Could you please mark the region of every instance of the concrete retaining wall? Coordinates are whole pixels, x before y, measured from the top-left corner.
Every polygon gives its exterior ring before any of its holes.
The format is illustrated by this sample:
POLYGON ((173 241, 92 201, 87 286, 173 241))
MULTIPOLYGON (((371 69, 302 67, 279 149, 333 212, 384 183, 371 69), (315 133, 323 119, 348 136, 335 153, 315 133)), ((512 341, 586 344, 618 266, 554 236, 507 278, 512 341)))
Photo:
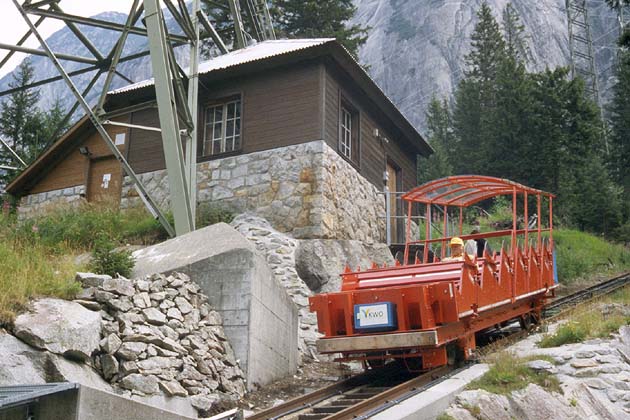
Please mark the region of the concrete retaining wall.
POLYGON ((134 276, 142 276, 158 272, 167 274, 176 271, 189 275, 209 298, 209 303, 223 316, 223 327, 241 367, 246 374, 248 388, 252 389, 296 372, 298 348, 298 311, 286 291, 276 280, 264 259, 256 251, 255 247, 239 233, 227 224, 219 223, 133 253, 136 260, 134 276))

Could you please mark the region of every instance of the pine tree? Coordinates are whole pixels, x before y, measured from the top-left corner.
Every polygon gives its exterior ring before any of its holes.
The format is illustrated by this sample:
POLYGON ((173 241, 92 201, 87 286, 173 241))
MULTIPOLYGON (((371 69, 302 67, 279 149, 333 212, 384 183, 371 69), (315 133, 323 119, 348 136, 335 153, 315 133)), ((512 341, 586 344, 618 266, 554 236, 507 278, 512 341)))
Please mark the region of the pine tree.
MULTIPOLYGON (((23 90, 14 92, 0 107, 0 134, 11 145, 13 149, 27 164, 36 159, 43 150, 68 128, 68 122, 65 118, 65 112, 62 104, 58 98, 47 112, 40 111, 36 105, 40 96, 39 90, 23 90)), ((27 58, 18 67, 13 76, 14 81, 10 83, 10 87, 15 88, 30 84, 33 79, 33 67, 27 58)), ((0 147, 0 164, 14 167, 18 166, 10 152, 0 147)), ((0 177, 0 185, 4 185, 18 173, 14 170, 3 171, 0 177)))
MULTIPOLYGON (((360 46, 366 41, 368 28, 348 24, 349 20, 355 15, 356 9, 351 0, 270 0, 270 10, 277 37, 299 38, 334 37, 356 58, 360 46)), ((232 18, 226 1, 220 2, 216 1, 202 0, 202 6, 228 46, 233 45, 234 37, 232 18)), ((243 23, 247 32, 254 34, 250 23, 243 13, 243 23)), ((206 54, 211 50, 212 43, 206 43, 206 54)))
POLYGON ((286 36, 293 38, 335 37, 353 56, 357 57, 358 49, 367 39, 367 29, 358 25, 348 25, 348 21, 354 16, 356 9, 351 0, 273 0, 274 22, 279 31, 286 36))
POLYGON ((457 153, 460 157, 455 164, 455 169, 457 173, 470 172, 487 174, 491 171, 490 150, 495 142, 496 134, 495 119, 496 113, 497 87, 496 83, 500 67, 506 56, 505 43, 498 24, 488 4, 484 2, 477 13, 478 21, 471 37, 471 51, 465 58, 468 68, 466 72, 466 77, 459 85, 455 96, 456 102, 453 114, 454 128, 457 139, 457 153))
POLYGON ((525 33, 525 26, 521 23, 519 14, 511 3, 508 3, 502 13, 502 27, 505 40, 506 50, 507 55, 519 62, 526 63, 531 60, 531 51, 528 42, 528 38, 525 33))
MULTIPOLYGON (((36 156, 41 134, 42 122, 42 113, 35 107, 40 95, 38 91, 32 90, 20 90, 10 95, 7 100, 0 105, 0 134, 20 157, 28 163, 36 156)), ((12 88, 21 87, 32 83, 34 70, 29 60, 25 59, 18 67, 13 76, 13 81, 8 85, 12 88)), ((0 164, 12 167, 18 166, 13 157, 8 150, 0 147, 0 164)), ((0 171, 0 186, 5 185, 17 172, 13 170, 0 171)))
MULTIPOLYGON (((15 151, 19 154, 28 153, 31 147, 36 141, 31 130, 33 126, 37 125, 40 116, 35 106, 38 101, 40 96, 39 91, 33 90, 21 90, 13 93, 9 97, 0 107, 0 133, 12 144, 15 151)), ((10 88, 18 88, 29 84, 33 81, 34 70, 29 59, 25 59, 18 67, 17 71, 13 74, 13 80, 9 85, 10 88)))
POLYGON ((630 99, 630 46, 624 48, 620 54, 620 59, 616 74, 617 81, 614 87, 612 100, 609 108, 610 114, 611 131, 610 140, 612 152, 610 155, 612 172, 615 179, 623 188, 626 211, 626 217, 630 216, 630 99))
POLYGON ((478 21, 471 36, 471 51, 465 58, 466 62, 468 66, 467 75, 472 80, 486 84, 492 84, 496 79, 499 66, 506 54, 506 45, 498 24, 490 8, 486 2, 483 2, 477 14, 478 21))
POLYGON ((432 180, 452 175, 454 172, 450 160, 453 155, 453 147, 454 141, 450 114, 446 100, 440 101, 434 96, 430 103, 426 114, 428 130, 428 141, 434 150, 434 153, 427 158, 420 157, 418 161, 418 183, 422 183, 432 180))
POLYGON ((493 116, 493 125, 495 135, 487 139, 488 143, 487 157, 491 163, 488 168, 488 174, 497 176, 506 177, 521 182, 527 182, 527 175, 529 167, 529 161, 532 157, 528 153, 529 138, 528 129, 530 125, 529 118, 531 111, 531 81, 526 72, 525 65, 529 52, 529 47, 519 15, 509 2, 502 14, 503 20, 503 31, 506 42, 505 56, 500 61, 495 82, 496 96, 496 105, 493 116))

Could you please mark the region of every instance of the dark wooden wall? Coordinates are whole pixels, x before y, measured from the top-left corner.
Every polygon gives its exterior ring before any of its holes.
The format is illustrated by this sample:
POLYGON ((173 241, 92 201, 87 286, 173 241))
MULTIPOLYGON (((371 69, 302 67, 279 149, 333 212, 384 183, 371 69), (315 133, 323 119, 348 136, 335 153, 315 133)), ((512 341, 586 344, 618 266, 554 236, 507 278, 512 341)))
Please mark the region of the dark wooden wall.
MULTIPOLYGON (((57 160, 57 165, 43 176, 28 193, 37 193, 66 188, 86 184, 89 169, 86 156, 80 154, 79 149, 82 146, 88 147, 91 154, 95 157, 102 157, 111 155, 111 152, 94 128, 90 128, 86 134, 82 134, 80 139, 70 142, 72 145, 68 148, 64 157, 57 160)), ((126 141, 124 146, 119 146, 119 149, 124 152, 125 147, 129 142, 129 133, 127 128, 109 125, 106 125, 106 130, 114 141, 117 133, 126 133, 126 141)), ((113 120, 128 122, 128 117, 120 117, 113 120)), ((91 121, 85 123, 91 125, 91 121)))
MULTIPOLYGON (((367 99, 352 80, 333 62, 311 61, 257 74, 217 82, 205 81, 200 92, 198 146, 200 162, 210 158, 201 156, 205 105, 219 99, 240 95, 242 102, 242 153, 248 153, 324 139, 334 150, 338 150, 340 101, 342 97, 349 102, 359 111, 360 133, 360 150, 358 162, 353 163, 363 176, 380 189, 383 187, 383 173, 386 169, 386 162, 390 160, 399 168, 402 178, 402 189, 406 191, 416 186, 416 152, 402 140, 400 133, 380 112, 378 107, 367 99), (386 143, 374 136, 374 128, 379 128, 381 136, 390 140, 386 143)), ((92 128, 90 133, 73 142, 63 158, 57 160, 58 164, 31 189, 30 194, 86 184, 86 158, 79 153, 79 145, 86 145, 94 155, 103 155, 109 153, 104 143, 92 128)), ((120 132, 127 132, 125 155, 137 174, 166 168, 159 132, 108 126, 108 130, 113 137, 120 132)), ((158 108, 149 108, 118 119, 132 124, 159 127, 158 108)))
MULTIPOLYGON (((242 102, 242 129, 241 133, 242 153, 248 153, 308 142, 321 139, 321 128, 322 114, 320 105, 320 66, 316 63, 300 65, 252 76, 238 78, 213 84, 204 84, 206 88, 200 91, 198 128, 198 146, 199 162, 209 158, 201 156, 204 131, 204 115, 205 106, 220 99, 240 95, 242 102)), ((139 173, 163 169, 165 165, 159 133, 132 129, 129 157, 129 163, 139 173)), ((133 113, 132 120, 134 124, 160 127, 156 108, 133 113)))
POLYGON ((402 143, 401 134, 387 125, 383 117, 379 117, 379 112, 377 107, 366 100, 364 95, 359 91, 354 82, 334 65, 329 63, 326 67, 325 86, 325 140, 333 149, 338 150, 340 101, 342 96, 352 104, 359 111, 360 129, 360 155, 358 165, 358 169, 363 176, 380 189, 383 187, 383 174, 386 169, 386 163, 389 159, 400 169, 402 178, 402 187, 405 192, 417 185, 416 170, 416 152, 402 143), (387 143, 374 136, 374 128, 378 128, 380 136, 389 139, 387 143))

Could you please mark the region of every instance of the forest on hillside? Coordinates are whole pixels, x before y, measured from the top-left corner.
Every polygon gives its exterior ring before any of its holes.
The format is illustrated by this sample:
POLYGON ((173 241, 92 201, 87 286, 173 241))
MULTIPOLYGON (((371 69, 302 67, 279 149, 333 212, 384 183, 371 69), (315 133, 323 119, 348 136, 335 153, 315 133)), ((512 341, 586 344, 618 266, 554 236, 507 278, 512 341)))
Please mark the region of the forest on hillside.
POLYGON ((596 104, 587 98, 583 79, 572 79, 568 68, 556 68, 537 73, 528 72, 525 67, 530 58, 528 42, 516 11, 509 3, 501 13, 500 19, 496 19, 491 9, 484 3, 477 12, 479 20, 471 37, 471 52, 466 57, 467 68, 466 77, 458 84, 452 104, 447 99, 434 97, 427 110, 428 140, 436 152, 427 159, 421 159, 418 169, 419 182, 455 174, 478 174, 502 177, 557 194, 556 215, 562 225, 597 233, 625 242, 630 242, 630 78, 630 30, 619 38, 619 61, 612 103, 602 113, 596 104), (605 122, 602 115, 610 115, 605 122))

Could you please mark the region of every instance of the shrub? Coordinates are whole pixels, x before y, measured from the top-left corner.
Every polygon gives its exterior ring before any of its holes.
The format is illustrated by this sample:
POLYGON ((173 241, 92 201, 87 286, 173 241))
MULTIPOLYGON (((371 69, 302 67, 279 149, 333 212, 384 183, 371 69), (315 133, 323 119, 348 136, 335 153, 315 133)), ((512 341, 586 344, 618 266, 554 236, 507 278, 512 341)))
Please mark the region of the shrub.
POLYGON ((211 203, 201 203, 197 209, 197 216, 196 218, 197 228, 203 227, 222 222, 229 223, 234 219, 235 215, 233 211, 223 205, 211 203))
POLYGON ((119 251, 114 250, 114 245, 112 241, 107 238, 102 236, 95 243, 92 253, 92 260, 90 264, 90 269, 95 272, 101 274, 106 274, 112 276, 119 275, 125 277, 130 277, 134 264, 134 260, 130 252, 125 250, 119 251))
POLYGON ((509 394, 513 391, 525 388, 530 383, 535 383, 552 391, 562 392, 556 377, 547 372, 537 372, 527 366, 526 362, 531 360, 540 359, 551 361, 554 359, 543 356, 533 356, 525 358, 519 358, 508 352, 501 352, 490 357, 487 361, 492 364, 487 372, 480 378, 472 382, 468 385, 468 389, 483 389, 489 392, 497 394, 509 394))
POLYGON ((565 344, 583 342, 589 334, 585 326, 574 322, 569 322, 560 326, 559 326, 555 333, 550 335, 545 335, 542 340, 537 345, 542 348, 557 347, 565 344))

